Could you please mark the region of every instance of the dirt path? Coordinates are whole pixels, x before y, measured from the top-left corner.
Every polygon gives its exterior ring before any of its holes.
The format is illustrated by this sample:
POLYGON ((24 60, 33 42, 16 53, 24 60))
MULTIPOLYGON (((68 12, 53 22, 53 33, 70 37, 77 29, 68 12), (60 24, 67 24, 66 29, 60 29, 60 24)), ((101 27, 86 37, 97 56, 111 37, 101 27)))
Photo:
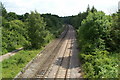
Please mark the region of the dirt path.
POLYGON ((18 51, 23 50, 23 48, 19 48, 19 49, 13 51, 6 54, 0 56, 0 62, 4 60, 5 59, 7 59, 12 56, 16 54, 18 51))
POLYGON ((37 58, 33 60, 30 65, 25 68, 24 71, 19 73, 16 77, 17 78, 81 78, 82 76, 80 68, 80 63, 78 57, 78 52, 76 43, 75 32, 72 26, 69 25, 68 28, 67 27, 65 31, 64 31, 59 39, 57 39, 51 43, 51 44, 47 46, 49 47, 46 47, 44 51, 36 57, 37 58))

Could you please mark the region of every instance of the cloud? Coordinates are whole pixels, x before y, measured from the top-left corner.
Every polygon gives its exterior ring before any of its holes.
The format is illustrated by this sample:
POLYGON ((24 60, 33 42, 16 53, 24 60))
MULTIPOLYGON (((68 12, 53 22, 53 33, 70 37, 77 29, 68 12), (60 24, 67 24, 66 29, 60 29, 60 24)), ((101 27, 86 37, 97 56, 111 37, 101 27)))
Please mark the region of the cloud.
POLYGON ((90 6, 94 6, 93 5, 99 10, 102 10, 106 12, 107 14, 111 12, 115 12, 115 10, 116 10, 118 6, 118 1, 120 0, 1 0, 6 7, 7 11, 12 11, 17 13, 18 14, 24 14, 26 12, 30 12, 32 9, 32 11, 36 9, 38 12, 43 13, 47 13, 58 14, 60 16, 64 16, 75 15, 79 13, 80 12, 86 11, 86 9, 89 3, 90 6))
POLYGON ((118 4, 118 9, 120 9, 120 0, 118 4))

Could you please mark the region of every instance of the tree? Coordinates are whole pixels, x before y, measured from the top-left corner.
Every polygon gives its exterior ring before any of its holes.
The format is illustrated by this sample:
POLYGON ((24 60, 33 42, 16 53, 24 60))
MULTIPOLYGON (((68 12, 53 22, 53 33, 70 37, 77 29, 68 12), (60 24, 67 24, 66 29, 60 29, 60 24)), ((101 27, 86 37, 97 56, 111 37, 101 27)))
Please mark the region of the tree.
POLYGON ((112 24, 111 36, 112 40, 110 41, 108 41, 108 45, 112 51, 118 51, 116 50, 120 51, 119 48, 120 50, 120 11, 118 11, 118 12, 112 15, 112 21, 113 19, 112 24))
POLYGON ((3 13, 0 13, 0 17, 2 15, 4 17, 6 17, 7 13, 7 12, 3 4, 2 3, 1 1, 0 4, 0 12, 1 12, 3 13))
POLYGON ((92 14, 93 12, 97 12, 97 9, 95 9, 94 5, 91 10, 92 14))
POLYGON ((89 3, 86 11, 88 15, 88 12, 89 14, 90 8, 89 3))
POLYGON ((7 20, 9 21, 13 20, 18 19, 17 14, 13 12, 9 12, 6 17, 7 20))
POLYGON ((3 51, 2 49, 3 53, 3 54, 16 49, 16 48, 26 46, 24 45, 28 44, 28 43, 27 39, 28 41, 27 34, 27 30, 24 23, 22 21, 18 20, 15 20, 11 21, 7 22, 7 21, 3 23, 2 34, 3 35, 2 38, 2 47, 3 51))
POLYGON ((62 22, 59 17, 60 16, 48 14, 43 14, 40 16, 44 17, 44 21, 46 22, 46 29, 50 31, 50 33, 54 35, 55 37, 59 37, 58 36, 61 30, 62 26, 62 22))
POLYGON ((24 16, 24 21, 29 17, 29 13, 25 13, 23 16, 24 16))
POLYGON ((29 16, 29 13, 26 13, 22 15, 17 15, 17 18, 22 21, 24 22, 28 21, 26 20, 29 16))
MULTIPOLYGON (((87 78, 118 78, 119 71, 118 70, 119 67, 116 65, 119 65, 119 62, 116 61, 119 59, 116 59, 118 54, 111 49, 113 47, 115 48, 115 46, 107 46, 113 42, 113 38, 112 39, 111 34, 112 36, 111 31, 115 32, 114 31, 118 34, 113 34, 115 35, 113 36, 116 39, 120 38, 118 36, 120 32, 118 32, 118 30, 113 30, 112 27, 112 21, 113 21, 111 16, 105 15, 105 13, 100 11, 96 12, 95 11, 93 12, 89 12, 89 13, 86 19, 83 20, 81 26, 79 27, 78 34, 78 40, 80 48, 81 48, 80 57, 83 63, 83 69, 85 74, 84 77, 87 78), (88 66, 89 64, 89 68, 88 66)), ((120 44, 119 42, 118 45, 120 44)))
POLYGON ((111 39, 109 38, 111 29, 111 22, 112 24, 111 18, 110 16, 106 16, 105 13, 101 12, 95 12, 93 13, 89 12, 89 14, 86 19, 82 21, 81 27, 79 29, 80 32, 79 33, 80 40, 83 40, 80 42, 84 45, 83 41, 84 43, 85 41, 85 45, 87 43, 91 43, 93 45, 94 43, 94 48, 93 47, 93 46, 89 48, 93 48, 93 50, 95 48, 99 48, 99 49, 101 48, 103 50, 106 48, 102 46, 106 46, 103 44, 107 43, 107 40, 111 39))
POLYGON ((28 18, 28 35, 30 39, 31 44, 33 48, 40 48, 43 44, 45 40, 44 39, 46 35, 47 37, 46 32, 46 28, 45 30, 46 25, 44 21, 43 20, 43 19, 37 11, 33 12, 32 11, 28 18))

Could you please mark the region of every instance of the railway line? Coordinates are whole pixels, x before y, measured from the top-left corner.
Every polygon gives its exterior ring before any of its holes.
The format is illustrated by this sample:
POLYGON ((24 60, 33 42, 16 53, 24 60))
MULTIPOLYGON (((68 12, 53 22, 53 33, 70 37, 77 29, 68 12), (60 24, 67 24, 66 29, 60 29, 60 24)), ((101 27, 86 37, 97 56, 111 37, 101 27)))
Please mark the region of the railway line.
POLYGON ((53 79, 61 78, 65 78, 63 79, 70 78, 82 78, 82 75, 80 67, 80 63, 78 57, 78 51, 76 47, 77 47, 75 35, 75 32, 72 26, 70 25, 68 25, 68 26, 58 39, 55 40, 46 47, 45 50, 40 53, 26 68, 15 77, 18 78, 55 78, 53 79))

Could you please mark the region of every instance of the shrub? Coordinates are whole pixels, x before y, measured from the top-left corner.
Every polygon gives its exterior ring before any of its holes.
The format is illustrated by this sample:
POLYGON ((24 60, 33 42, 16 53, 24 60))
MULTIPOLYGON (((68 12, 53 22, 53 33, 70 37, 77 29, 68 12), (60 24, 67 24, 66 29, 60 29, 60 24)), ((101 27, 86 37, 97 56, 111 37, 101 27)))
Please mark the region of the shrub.
MULTIPOLYGON (((111 59, 112 56, 113 55, 117 53, 113 53, 110 46, 107 44, 110 42, 112 42, 113 38, 111 37, 112 25, 112 17, 110 16, 105 15, 105 13, 101 12, 93 12, 92 14, 90 11, 86 19, 82 21, 82 23, 80 27, 79 26, 78 35, 78 41, 81 49, 80 58, 82 59, 83 63, 83 67, 85 75, 84 77, 89 78, 118 78, 118 64, 117 59, 111 59), (110 54, 111 56, 109 56, 110 54)), ((114 58, 116 58, 115 56, 114 58)))

